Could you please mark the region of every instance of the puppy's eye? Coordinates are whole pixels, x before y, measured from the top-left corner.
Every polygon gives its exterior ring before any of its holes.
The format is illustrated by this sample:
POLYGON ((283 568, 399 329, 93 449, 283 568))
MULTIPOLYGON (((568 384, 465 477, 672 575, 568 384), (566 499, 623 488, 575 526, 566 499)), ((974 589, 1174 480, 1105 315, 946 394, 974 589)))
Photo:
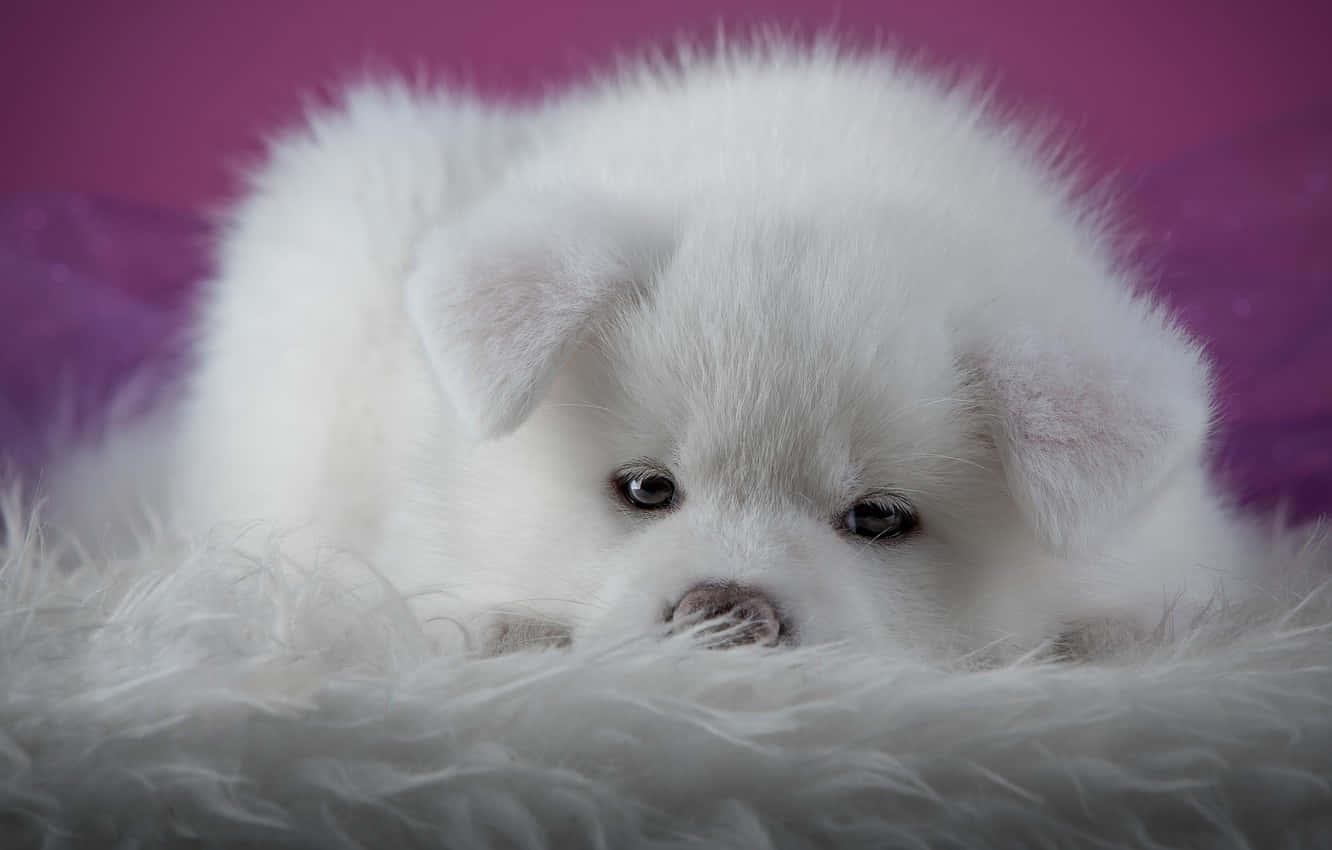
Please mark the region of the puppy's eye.
POLYGON ((668 476, 658 471, 627 472, 618 477, 618 488, 623 497, 631 506, 645 510, 654 510, 668 508, 673 504, 676 494, 675 482, 668 476))
POLYGON ((843 517, 844 528, 850 533, 877 541, 889 540, 905 536, 917 526, 917 519, 915 513, 906 503, 894 498, 876 498, 862 500, 851 507, 843 517))

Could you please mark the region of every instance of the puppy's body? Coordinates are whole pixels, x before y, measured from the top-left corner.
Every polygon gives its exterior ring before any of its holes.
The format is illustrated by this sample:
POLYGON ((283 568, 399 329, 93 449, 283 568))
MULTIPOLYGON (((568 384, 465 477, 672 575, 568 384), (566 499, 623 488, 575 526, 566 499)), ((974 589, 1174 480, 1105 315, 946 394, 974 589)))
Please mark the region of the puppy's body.
POLYGON ((1205 600, 1251 556, 1251 540, 1218 501, 1203 469, 1209 412, 1206 370, 1196 350, 1151 306, 1135 298, 1095 225, 1014 132, 988 120, 972 98, 879 59, 775 49, 631 72, 534 110, 503 109, 392 87, 363 88, 278 146, 222 246, 221 267, 202 316, 199 367, 184 409, 175 508, 190 527, 261 517, 304 528, 312 544, 345 547, 371 560, 444 633, 460 623, 481 634, 508 615, 535 615, 581 635, 646 632, 663 623, 690 589, 709 582, 755 588, 775 606, 787 639, 940 657, 996 645, 1026 649, 1081 622, 1106 617, 1145 628, 1205 600), (919 527, 892 540, 850 534, 844 517, 867 497, 910 505, 919 527), (617 495, 611 479, 625 466, 669 474, 677 493, 670 510, 637 511, 617 495))

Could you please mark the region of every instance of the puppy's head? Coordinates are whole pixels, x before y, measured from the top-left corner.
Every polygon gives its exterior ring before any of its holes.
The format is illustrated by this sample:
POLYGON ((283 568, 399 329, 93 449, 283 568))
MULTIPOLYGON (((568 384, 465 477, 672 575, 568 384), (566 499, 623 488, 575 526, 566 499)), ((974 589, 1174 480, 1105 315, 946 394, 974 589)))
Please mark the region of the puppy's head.
POLYGON ((1179 467, 1196 462, 1209 420, 1204 372, 1198 355, 1150 306, 1130 298, 1094 246, 978 232, 956 222, 875 206, 810 215, 743 204, 686 214, 646 211, 612 198, 529 197, 497 201, 430 240, 408 287, 408 308, 457 430, 446 442, 467 444, 425 476, 435 553, 445 553, 459 588, 485 607, 514 606, 565 622, 579 635, 669 629, 725 613, 742 624, 737 641, 808 643, 847 641, 869 649, 931 655, 1042 639, 1077 612, 1094 579, 1084 568, 1120 539, 1179 467))

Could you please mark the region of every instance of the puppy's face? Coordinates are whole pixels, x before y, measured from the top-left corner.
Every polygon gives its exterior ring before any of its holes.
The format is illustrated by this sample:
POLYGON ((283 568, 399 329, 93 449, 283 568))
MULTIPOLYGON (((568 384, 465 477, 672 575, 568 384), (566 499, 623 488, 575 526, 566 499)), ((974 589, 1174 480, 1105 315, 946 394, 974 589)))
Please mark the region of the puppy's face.
MULTIPOLYGON (((775 216, 698 218, 655 237, 608 227, 583 231, 589 242, 526 249, 496 268, 491 257, 460 260, 450 242, 441 247, 442 267, 424 266, 414 281, 413 306, 432 364, 460 418, 482 433, 509 432, 454 453, 435 481, 447 520, 433 522, 451 562, 469 564, 460 587, 479 607, 554 619, 580 638, 679 629, 719 614, 739 623, 731 639, 769 644, 846 642, 873 651, 938 657, 992 646, 1031 645, 1076 612, 1086 581, 1065 568, 1071 551, 1095 546, 1102 507, 1119 512, 1154 485, 1154 464, 1173 462, 1194 423, 1135 364, 1123 373, 1122 342, 1088 331, 1097 303, 1040 315, 1041 302, 1021 280, 1042 257, 993 251, 947 225, 884 213, 873 223, 775 216), (497 276, 518 289, 496 297, 494 287, 441 289, 440 281, 493 281, 497 276), (1091 355, 1068 344, 1069 315, 1078 317, 1091 355), (1140 404, 1121 390, 1146 389, 1140 404), (449 316, 446 328, 419 318, 449 316)), ((1151 341, 1178 344, 1164 328, 1129 312, 1151 341)), ((1075 265, 1049 273, 1091 274, 1075 265)))

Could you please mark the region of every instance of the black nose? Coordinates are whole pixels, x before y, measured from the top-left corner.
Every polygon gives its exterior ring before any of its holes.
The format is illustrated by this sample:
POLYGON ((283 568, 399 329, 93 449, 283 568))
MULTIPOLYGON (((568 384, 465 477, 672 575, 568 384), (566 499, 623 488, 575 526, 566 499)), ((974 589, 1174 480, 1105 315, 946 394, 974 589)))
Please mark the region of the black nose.
POLYGON ((686 628, 706 621, 711 627, 703 630, 704 634, 715 632, 722 633, 718 640, 709 644, 713 649, 752 644, 763 646, 776 646, 782 633, 782 624, 775 605, 760 590, 733 583, 702 583, 689 590, 678 602, 668 618, 676 628, 686 628))

